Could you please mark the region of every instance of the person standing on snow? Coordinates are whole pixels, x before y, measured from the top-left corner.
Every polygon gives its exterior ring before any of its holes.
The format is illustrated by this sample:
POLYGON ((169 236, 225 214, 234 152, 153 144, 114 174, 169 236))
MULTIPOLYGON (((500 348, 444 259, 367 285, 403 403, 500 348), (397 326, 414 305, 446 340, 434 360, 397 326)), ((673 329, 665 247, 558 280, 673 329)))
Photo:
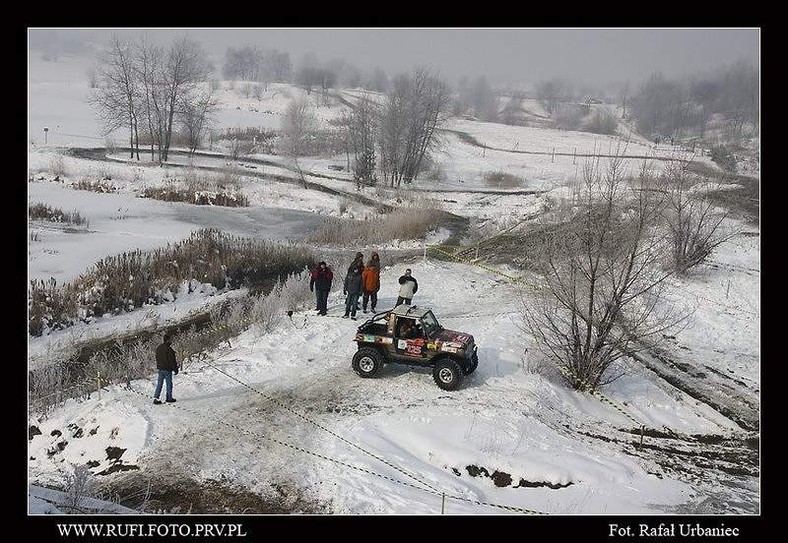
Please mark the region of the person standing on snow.
POLYGON ((316 293, 316 309, 319 315, 327 315, 327 298, 332 285, 333 275, 331 268, 327 265, 325 261, 321 261, 318 266, 311 272, 310 290, 316 293))
POLYGON ((363 261, 363 253, 357 252, 353 261, 348 267, 347 272, 350 273, 355 267, 359 267, 363 271, 364 266, 363 261))
POLYGON ((172 395, 173 385, 172 376, 179 374, 179 368, 176 360, 176 356, 171 344, 171 333, 167 332, 164 336, 163 341, 156 349, 156 358, 158 374, 153 403, 157 405, 162 403, 159 397, 162 390, 163 383, 166 382, 166 403, 172 403, 177 401, 172 395))
POLYGON ((417 280, 411 275, 411 269, 406 269, 404 274, 400 277, 398 281, 401 286, 400 287, 399 295, 396 304, 397 306, 403 304, 410 305, 414 294, 417 292, 418 288, 417 280))
POLYGON ((348 318, 350 316, 353 320, 357 320, 356 316, 358 300, 362 290, 362 269, 359 265, 349 270, 345 278, 343 292, 346 296, 346 304, 344 318, 348 318))
MULTIPOLYGON (((347 273, 350 274, 352 270, 356 267, 360 268, 362 275, 364 269, 363 256, 363 252, 357 252, 353 261, 348 268, 347 273)), ((358 300, 357 298, 356 310, 361 309, 360 302, 360 294, 358 300)))
POLYGON ((375 313, 377 302, 377 293, 380 287, 380 262, 378 252, 373 252, 369 262, 362 272, 363 294, 362 302, 363 312, 367 313, 368 304, 370 304, 371 312, 375 313))

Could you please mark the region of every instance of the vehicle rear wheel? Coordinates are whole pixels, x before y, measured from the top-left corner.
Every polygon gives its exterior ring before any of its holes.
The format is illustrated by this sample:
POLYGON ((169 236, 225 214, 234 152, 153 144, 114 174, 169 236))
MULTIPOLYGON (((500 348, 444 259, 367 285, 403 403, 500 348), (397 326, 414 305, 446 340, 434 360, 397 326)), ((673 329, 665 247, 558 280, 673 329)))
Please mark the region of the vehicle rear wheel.
POLYGON ((355 354, 352 360, 352 367, 355 372, 362 377, 366 378, 375 376, 379 372, 383 365, 383 362, 380 354, 377 350, 370 348, 360 348, 355 354))
POLYGON ((462 380, 462 371, 460 366, 456 361, 449 359, 441 359, 435 366, 433 370, 433 378, 436 384, 443 390, 454 390, 459 387, 462 380))

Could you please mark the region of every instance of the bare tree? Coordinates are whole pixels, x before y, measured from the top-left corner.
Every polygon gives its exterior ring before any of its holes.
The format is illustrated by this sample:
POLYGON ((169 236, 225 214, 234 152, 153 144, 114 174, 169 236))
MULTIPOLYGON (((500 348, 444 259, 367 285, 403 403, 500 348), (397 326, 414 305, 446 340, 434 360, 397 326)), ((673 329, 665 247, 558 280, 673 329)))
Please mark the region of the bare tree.
POLYGON ((375 147, 378 119, 380 114, 374 102, 366 96, 361 96, 347 120, 347 128, 350 146, 354 155, 353 166, 353 173, 358 187, 377 184, 376 169, 376 158, 375 147))
POLYGON ((709 195, 713 192, 725 189, 719 181, 709 185, 709 181, 689 172, 690 161, 675 161, 665 168, 662 177, 662 185, 668 196, 665 211, 665 219, 669 232, 671 251, 671 263, 676 273, 685 273, 691 268, 707 260, 715 248, 735 235, 735 231, 724 228, 724 221, 730 216, 729 212, 716 206, 709 195))
POLYGON ((426 68, 416 68, 408 75, 402 75, 395 78, 392 90, 386 95, 379 134, 379 143, 382 171, 387 182, 392 186, 400 186, 402 182, 410 183, 419 172, 426 155, 437 143, 436 132, 439 126, 446 120, 450 104, 450 89, 446 83, 426 68))
POLYGON ((289 80, 292 74, 292 64, 288 53, 273 49, 264 53, 264 58, 265 72, 271 81, 280 82, 284 82, 289 80))
POLYGON ((161 161, 166 163, 171 142, 175 115, 178 106, 192 99, 193 94, 199 84, 206 81, 210 73, 210 67, 204 52, 198 43, 188 38, 181 38, 174 42, 169 50, 161 71, 158 86, 162 95, 163 101, 160 113, 165 120, 164 125, 164 138, 161 161))
POLYGON ((487 80, 484 76, 480 76, 475 81, 472 92, 472 100, 475 116, 480 120, 493 122, 498 120, 498 99, 487 80))
POLYGON ((133 46, 113 35, 108 47, 100 54, 97 69, 97 77, 101 84, 92 90, 88 100, 101 120, 106 135, 124 126, 129 130, 130 158, 134 157, 135 142, 137 150, 137 160, 139 160, 139 146, 138 121, 140 108, 139 99, 138 83, 135 77, 133 46))
POLYGON ((186 134, 188 142, 190 157, 199 145, 205 133, 215 121, 214 115, 218 110, 218 102, 210 86, 207 88, 197 91, 188 99, 184 99, 180 107, 181 114, 180 117, 182 126, 186 134))
POLYGON ((226 51, 222 72, 226 79, 235 79, 245 81, 258 81, 262 76, 264 68, 264 54, 256 45, 245 45, 237 49, 230 46, 226 51))
POLYGON ((153 45, 143 37, 136 47, 136 54, 135 75, 140 83, 142 96, 142 107, 147 125, 148 138, 150 143, 151 161, 155 160, 155 149, 159 150, 159 157, 162 153, 164 126, 164 121, 159 104, 162 100, 160 94, 157 90, 157 78, 163 58, 163 52, 161 48, 153 45))
POLYGON ((552 114, 560 103, 567 101, 571 92, 568 82, 560 78, 554 78, 550 80, 539 82, 536 87, 537 96, 548 113, 552 114))
POLYGON ((313 135, 317 127, 317 120, 313 108, 307 99, 296 99, 289 104, 282 118, 282 131, 285 139, 284 146, 285 153, 293 162, 294 168, 302 182, 306 184, 305 178, 298 159, 307 153, 309 146, 309 140, 313 135))
POLYGON ((585 163, 581 178, 575 187, 572 201, 558 212, 560 226, 532 254, 543 277, 541 296, 529 301, 524 310, 524 324, 534 334, 547 357, 558 367, 569 384, 577 390, 592 390, 609 383, 622 375, 613 365, 620 358, 643 349, 646 341, 658 342, 663 331, 680 321, 659 303, 669 274, 660 264, 667 250, 666 242, 658 229, 664 195, 658 191, 642 190, 642 176, 637 180, 625 179, 618 153, 603 172, 598 161, 585 163))

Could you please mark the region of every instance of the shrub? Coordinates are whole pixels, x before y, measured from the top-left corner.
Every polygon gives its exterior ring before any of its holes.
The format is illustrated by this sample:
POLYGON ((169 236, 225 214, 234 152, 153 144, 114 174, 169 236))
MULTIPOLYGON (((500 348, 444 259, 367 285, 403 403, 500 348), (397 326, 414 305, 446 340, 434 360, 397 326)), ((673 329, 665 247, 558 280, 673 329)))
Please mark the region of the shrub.
POLYGON ((585 126, 584 131, 598 134, 609 135, 615 135, 617 131, 617 126, 618 124, 616 118, 608 112, 603 110, 596 110, 590 117, 585 126))
POLYGON ((53 222, 63 223, 77 225, 88 224, 88 221, 77 211, 66 213, 59 209, 50 207, 48 204, 36 203, 29 206, 28 211, 29 218, 35 220, 45 220, 53 222))
POLYGON ((72 186, 78 190, 84 190, 102 193, 112 193, 116 192, 116 187, 105 179, 97 180, 86 179, 82 178, 72 186))
POLYGON ((314 259, 310 251, 304 247, 229 236, 216 230, 200 230, 192 233, 190 237, 177 244, 146 253, 138 250, 104 258, 70 284, 58 287, 53 278, 48 282, 32 279, 28 298, 29 312, 29 334, 37 336, 73 325, 78 320, 88 321, 94 316, 100 316, 106 313, 119 314, 147 304, 159 304, 173 299, 182 288, 191 292, 200 285, 208 284, 217 289, 229 289, 267 284, 314 264, 314 259))
POLYGON ((516 188, 522 186, 522 178, 500 171, 488 172, 484 174, 484 181, 486 186, 498 188, 516 188))
POLYGON ((53 174, 57 176, 63 177, 67 175, 64 156, 60 154, 56 154, 50 161, 50 169, 53 174))
POLYGON ((202 190, 197 190, 192 187, 179 188, 171 185, 167 187, 147 187, 140 193, 140 197, 149 198, 166 201, 175 201, 191 203, 197 205, 213 205, 227 207, 246 207, 249 205, 247 196, 237 192, 227 192, 220 189, 218 191, 202 190))
POLYGON ((737 168, 736 162, 736 158, 728 147, 722 145, 712 146, 710 150, 711 160, 719 165, 724 171, 728 172, 735 173, 737 168))

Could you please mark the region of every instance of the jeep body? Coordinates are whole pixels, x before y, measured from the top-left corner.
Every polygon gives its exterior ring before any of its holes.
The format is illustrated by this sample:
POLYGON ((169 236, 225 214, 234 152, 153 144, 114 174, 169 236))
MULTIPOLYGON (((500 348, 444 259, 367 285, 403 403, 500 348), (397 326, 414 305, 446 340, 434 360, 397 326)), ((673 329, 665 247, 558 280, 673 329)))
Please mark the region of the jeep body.
POLYGON ((396 363, 433 368, 433 377, 437 385, 444 390, 453 390, 459 387, 463 377, 472 373, 478 365, 477 347, 472 334, 446 329, 441 326, 430 309, 404 304, 375 315, 358 327, 355 339, 358 349, 353 358, 352 367, 361 377, 371 377, 377 374, 385 363, 396 363), (403 329, 407 324, 411 329, 411 333, 404 333, 403 329))

